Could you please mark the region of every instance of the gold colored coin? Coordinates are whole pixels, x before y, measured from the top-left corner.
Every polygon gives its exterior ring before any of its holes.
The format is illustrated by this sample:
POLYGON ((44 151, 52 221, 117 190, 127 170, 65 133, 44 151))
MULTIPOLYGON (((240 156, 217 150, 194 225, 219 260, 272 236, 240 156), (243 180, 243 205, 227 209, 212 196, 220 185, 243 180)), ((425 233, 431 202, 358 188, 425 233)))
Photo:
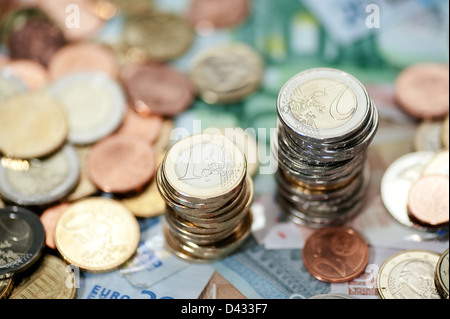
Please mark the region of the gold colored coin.
POLYGON ((74 274, 68 265, 61 259, 52 255, 48 254, 43 256, 38 266, 29 276, 21 278, 21 279, 13 289, 9 298, 12 299, 75 299, 77 291, 76 284, 76 279, 74 274))
POLYGON ((140 237, 140 230, 135 216, 123 205, 115 200, 98 197, 91 197, 73 203, 59 218, 55 231, 55 243, 58 250, 65 260, 88 272, 105 272, 115 269, 127 261, 136 252, 140 237))
POLYGON ((196 34, 183 18, 171 13, 154 12, 151 14, 143 14, 139 16, 134 16, 129 18, 126 23, 124 33, 124 41, 128 46, 140 51, 146 55, 148 59, 158 61, 166 61, 174 59, 184 54, 192 45, 196 34))
POLYGON ((440 257, 440 255, 433 252, 421 250, 406 250, 392 256, 385 261, 379 270, 377 279, 379 295, 383 299, 440 299, 434 282, 436 265, 440 257))
POLYGON ((13 286, 13 281, 12 277, 11 277, 4 279, 0 279, 0 300, 8 298, 12 290, 13 286))
POLYGON ((259 54, 246 44, 240 43, 234 43, 232 44, 222 45, 209 48, 199 53, 194 59, 191 72, 191 78, 201 98, 206 102, 210 104, 223 103, 230 103, 240 101, 256 90, 260 85, 262 79, 264 68, 264 64, 262 59, 259 54))
POLYGON ((58 102, 44 92, 38 91, 31 91, 26 93, 16 94, 4 100, 0 105, 0 150, 6 157, 26 159, 43 157, 53 152, 63 145, 66 140, 69 131, 68 122, 65 112, 58 102))

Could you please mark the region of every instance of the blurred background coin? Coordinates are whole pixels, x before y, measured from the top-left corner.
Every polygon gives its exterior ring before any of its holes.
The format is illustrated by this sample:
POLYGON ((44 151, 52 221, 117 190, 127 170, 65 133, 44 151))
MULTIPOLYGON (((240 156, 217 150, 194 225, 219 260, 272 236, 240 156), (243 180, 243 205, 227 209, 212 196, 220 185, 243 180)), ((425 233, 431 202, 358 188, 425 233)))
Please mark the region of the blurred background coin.
POLYGON ((264 63, 261 56, 250 46, 243 43, 236 42, 227 44, 211 46, 199 52, 192 60, 190 75, 191 79, 195 86, 199 96, 207 103, 211 104, 222 103, 231 103, 243 100, 258 89, 261 83, 264 70, 264 63))
POLYGON ((121 72, 121 78, 130 100, 131 105, 137 113, 143 116, 151 115, 168 116, 175 116, 181 113, 191 106, 194 99, 194 94, 193 87, 188 77, 179 71, 169 65, 163 64, 150 64, 135 64, 124 67, 121 72))
POLYGON ((7 157, 23 159, 36 158, 46 156, 59 149, 66 141, 69 131, 69 127, 68 116, 59 101, 44 91, 27 91, 20 94, 16 94, 0 102, 0 152, 7 157))
POLYGON ((104 138, 114 132, 121 124, 125 115, 127 105, 125 95, 123 89, 117 81, 104 73, 98 72, 78 72, 66 76, 53 83, 49 89, 54 98, 60 102, 67 115, 70 130, 67 138, 69 142, 78 145, 90 145, 104 138))
POLYGON ((408 114, 417 119, 428 120, 443 118, 449 114, 449 69, 448 65, 444 65, 432 63, 423 63, 414 65, 404 69, 398 77, 395 86, 395 94, 396 100, 401 108, 408 114))
POLYGON ((45 205, 53 203, 63 198, 71 192, 76 186, 79 180, 80 174, 80 165, 79 158, 73 146, 66 144, 62 149, 48 157, 37 159, 31 159, 26 161, 3 158, 0 167, 0 192, 3 198, 7 199, 15 204, 28 206, 45 205))

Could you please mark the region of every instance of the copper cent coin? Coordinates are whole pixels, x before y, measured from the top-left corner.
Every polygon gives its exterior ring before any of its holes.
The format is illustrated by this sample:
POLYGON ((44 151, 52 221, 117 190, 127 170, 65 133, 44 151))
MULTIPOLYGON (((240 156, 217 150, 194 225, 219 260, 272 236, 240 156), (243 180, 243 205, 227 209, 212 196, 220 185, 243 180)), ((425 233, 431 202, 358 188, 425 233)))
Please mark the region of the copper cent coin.
POLYGON ((43 19, 29 19, 24 26, 16 30, 9 36, 7 45, 9 54, 12 59, 27 59, 36 61, 45 66, 47 66, 55 52, 65 44, 65 40, 63 35, 59 29, 53 24, 43 19))
POLYGON ((350 281, 357 277, 364 272, 368 263, 369 255, 369 249, 368 245, 362 236, 356 230, 346 227, 328 227, 320 230, 311 235, 306 242, 303 251, 303 261, 306 268, 314 277, 321 281, 333 283, 341 283, 350 281))
POLYGON ((195 29, 197 33, 203 34, 211 32, 217 29, 231 28, 240 24, 246 19, 249 13, 250 5, 248 0, 230 0, 226 1, 218 0, 194 0, 190 5, 187 16, 187 20, 195 29))
POLYGON ((64 76, 72 73, 89 71, 98 72, 103 72, 113 78, 115 78, 118 74, 119 63, 113 51, 108 47, 99 43, 89 42, 78 42, 63 47, 57 51, 51 60, 48 67, 50 76, 53 80, 61 78, 64 76))
POLYGON ((145 140, 150 144, 155 143, 158 139, 161 133, 163 125, 163 117, 159 115, 152 115, 144 116, 137 114, 130 106, 126 112, 122 124, 117 133, 126 133, 130 134, 135 135, 145 140))
POLYGON ((116 134, 102 140, 93 146, 90 151, 87 158, 88 172, 89 176, 94 184, 100 189, 109 193, 124 193, 142 189, 152 178, 156 169, 156 156, 151 145, 145 141, 135 136, 127 134, 116 134))
POLYGON ((396 99, 400 107, 407 113, 415 118, 424 119, 437 119, 446 116, 449 112, 449 70, 448 66, 444 65, 429 63, 423 63, 405 69, 398 77, 395 85, 396 99))
POLYGON ((46 239, 45 242, 47 246, 52 249, 57 249, 54 240, 54 233, 58 219, 62 214, 70 205, 69 203, 62 203, 48 208, 41 214, 40 219, 44 227, 46 235, 46 239))
POLYGON ((419 224, 433 227, 442 226, 449 223, 449 177, 445 175, 432 174, 434 175, 425 175, 416 180, 409 191, 408 200, 408 213, 411 220, 419 223, 419 224))
POLYGON ((131 101, 132 106, 138 114, 145 115, 155 114, 165 116, 174 116, 179 114, 188 108, 194 100, 194 90, 188 77, 177 70, 167 65, 161 64, 148 64, 142 65, 137 64, 130 65, 123 70, 122 75, 122 80, 131 101))

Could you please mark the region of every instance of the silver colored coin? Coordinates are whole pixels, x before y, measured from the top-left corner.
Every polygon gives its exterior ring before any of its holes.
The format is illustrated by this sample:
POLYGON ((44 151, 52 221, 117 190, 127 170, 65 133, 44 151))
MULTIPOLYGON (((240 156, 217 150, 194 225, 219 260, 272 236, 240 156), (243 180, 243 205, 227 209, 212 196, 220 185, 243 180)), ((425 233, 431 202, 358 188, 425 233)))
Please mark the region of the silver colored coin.
POLYGON ((409 191, 414 182, 421 176, 424 168, 434 156, 435 152, 413 152, 403 156, 394 161, 387 169, 382 177, 380 194, 384 205, 393 218, 403 225, 412 228, 433 233, 438 233, 441 229, 431 229, 418 225, 411 221, 408 216, 407 205, 409 191))
POLYGON ((80 163, 78 155, 74 147, 67 143, 61 150, 46 158, 26 160, 12 160, 3 158, 0 167, 0 193, 4 199, 23 206, 45 205, 60 200, 76 187, 80 174, 80 163))
POLYGON ((114 132, 121 124, 125 115, 127 104, 125 95, 121 86, 116 80, 102 73, 92 72, 80 72, 65 76, 53 84, 50 88, 50 92, 60 101, 66 112, 68 117, 70 129, 68 138, 69 142, 78 145, 89 145, 94 143, 114 132))
POLYGON ((294 76, 284 85, 280 92, 277 103, 277 108, 280 120, 292 131, 306 138, 324 143, 341 140, 357 131, 366 123, 371 103, 367 92, 360 82, 352 76, 342 71, 333 69, 320 68, 304 71, 294 76))

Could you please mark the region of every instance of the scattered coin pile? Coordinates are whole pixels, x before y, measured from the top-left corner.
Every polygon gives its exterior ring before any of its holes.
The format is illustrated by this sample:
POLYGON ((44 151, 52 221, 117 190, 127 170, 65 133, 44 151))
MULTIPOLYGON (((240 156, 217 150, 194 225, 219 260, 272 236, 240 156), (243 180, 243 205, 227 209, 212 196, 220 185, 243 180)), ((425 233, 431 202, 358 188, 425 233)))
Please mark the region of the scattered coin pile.
POLYGON ((174 144, 168 151, 157 173, 157 182, 159 191, 166 201, 166 215, 164 227, 164 234, 168 244, 174 253, 180 257, 191 261, 204 262, 220 259, 236 250, 249 234, 252 222, 251 205, 253 201, 254 193, 252 180, 247 174, 247 165, 245 157, 238 147, 222 134, 208 134, 202 133, 185 138, 174 144))
POLYGON ((414 136, 412 152, 404 155, 392 162, 384 173, 381 184, 381 196, 384 204, 389 213, 400 223, 408 227, 423 231, 434 237, 448 236, 449 224, 449 123, 449 90, 448 86, 449 80, 448 66, 436 64, 419 64, 406 69, 400 74, 396 82, 395 93, 396 99, 401 108, 410 115, 420 121, 414 136))
POLYGON ((349 74, 339 70, 322 68, 304 71, 291 78, 281 89, 277 103, 278 117, 278 136, 271 141, 272 152, 279 163, 276 177, 278 188, 278 200, 288 217, 295 222, 315 227, 321 227, 341 224, 357 214, 363 202, 369 179, 369 170, 366 164, 366 150, 374 137, 378 127, 378 111, 366 90, 360 82, 349 74))

